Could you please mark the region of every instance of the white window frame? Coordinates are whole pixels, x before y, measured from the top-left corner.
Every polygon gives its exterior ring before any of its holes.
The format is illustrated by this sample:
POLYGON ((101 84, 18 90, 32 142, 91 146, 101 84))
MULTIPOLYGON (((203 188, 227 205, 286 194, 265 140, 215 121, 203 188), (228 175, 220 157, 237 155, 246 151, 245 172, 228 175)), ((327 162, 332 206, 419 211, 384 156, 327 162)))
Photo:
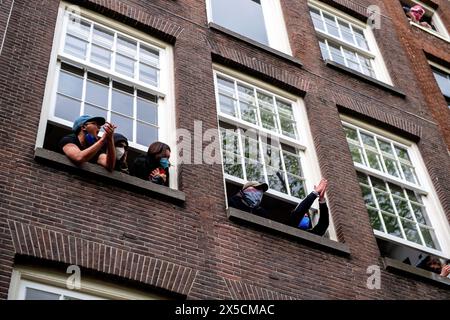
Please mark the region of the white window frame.
MULTIPOLYGON (((299 156, 301 160, 301 165, 305 181, 306 189, 306 196, 313 190, 314 186, 319 180, 321 176, 318 160, 315 150, 310 128, 304 103, 302 99, 298 97, 259 80, 218 64, 213 64, 213 70, 215 89, 216 104, 218 117, 218 128, 220 121, 246 130, 253 129, 258 133, 266 134, 270 136, 278 138, 280 143, 287 144, 300 150, 304 154, 299 156), (291 103, 297 126, 298 139, 294 139, 271 131, 221 112, 220 108, 217 79, 217 75, 242 83, 247 86, 254 87, 258 90, 269 94, 291 103)), ((301 199, 270 189, 266 193, 273 197, 292 204, 298 204, 301 199)), ((246 181, 242 179, 226 174, 222 165, 222 170, 224 178, 224 186, 226 191, 226 182, 228 181, 243 185, 246 181)), ((330 215, 330 222, 328 230, 331 239, 337 241, 337 237, 334 226, 331 214, 330 215)), ((222 149, 222 139, 220 139, 221 156, 221 160, 223 164, 222 149)))
POLYGON ((407 2, 412 2, 412 3, 421 5, 426 11, 426 12, 430 12, 432 15, 432 22, 434 26, 435 26, 437 30, 436 31, 422 26, 419 24, 410 20, 410 24, 431 34, 447 42, 450 42, 450 37, 446 27, 437 13, 434 9, 418 0, 404 0, 407 2))
MULTIPOLYGON (((286 26, 280 2, 280 0, 260 0, 262 8, 269 46, 274 49, 289 55, 292 56, 292 52, 290 47, 289 40, 287 33, 286 26)), ((212 0, 206 0, 207 15, 208 23, 214 22, 212 12, 212 0)), ((252 39, 250 40, 257 41, 252 39)), ((222 27, 226 28, 225 26, 222 27)))
MULTIPOLYGON (((449 86, 450 84, 450 69, 447 68, 443 66, 432 61, 428 60, 429 65, 437 69, 438 69, 449 76, 449 86)), ((439 88, 444 98, 447 102, 449 106, 449 111, 450 109, 450 96, 446 96, 442 91, 442 90, 436 80, 436 84, 439 88)), ((433 70, 430 71, 433 72, 433 70)), ((434 77, 434 74, 433 75, 434 77)))
MULTIPOLYGON (((374 79, 381 81, 390 85, 393 84, 377 43, 370 26, 349 15, 344 13, 333 7, 316 0, 308 0, 308 6, 317 10, 323 11, 330 15, 342 20, 351 25, 358 27, 363 31, 369 50, 366 50, 332 35, 314 28, 317 35, 322 39, 326 40, 326 44, 329 52, 328 40, 341 47, 342 56, 345 56, 342 51, 342 47, 346 47, 357 54, 360 54, 365 57, 373 59, 372 62, 372 67, 376 77, 374 79)), ((329 60, 333 61, 331 56, 329 60)), ((307 15, 310 15, 309 10, 307 15)), ((358 71, 362 74, 362 71, 358 71)))
POLYGON ((86 276, 81 276, 80 288, 71 290, 67 286, 67 280, 73 273, 67 273, 59 272, 52 269, 42 267, 20 266, 16 266, 13 270, 8 295, 8 300, 25 300, 26 288, 31 288, 61 295, 60 300, 64 295, 83 300, 104 300, 108 299, 119 300, 144 300, 167 299, 167 297, 155 294, 151 294, 134 289, 128 288, 111 283, 102 281, 86 276))
POLYGON ((450 239, 448 236, 450 233, 450 226, 436 192, 417 145, 413 142, 395 135, 387 131, 353 118, 346 115, 340 115, 343 124, 348 126, 355 127, 368 131, 375 135, 379 135, 386 140, 390 140, 396 144, 400 145, 407 148, 410 159, 415 168, 416 174, 421 184, 420 186, 410 184, 398 179, 393 179, 389 176, 374 170, 369 170, 363 166, 358 166, 354 163, 356 170, 369 175, 374 176, 388 182, 398 185, 403 188, 412 189, 418 192, 422 195, 422 202, 426 209, 427 216, 430 221, 431 226, 434 230, 440 246, 441 250, 437 250, 420 245, 415 243, 374 229, 373 231, 376 236, 382 238, 445 258, 450 260, 450 239))
MULTIPOLYGON (((82 17, 134 40, 144 42, 150 46, 159 48, 160 58, 160 65, 159 88, 139 82, 134 82, 119 73, 85 61, 69 55, 63 52, 65 32, 66 16, 68 10, 73 10, 74 6, 62 1, 59 7, 48 72, 36 143, 36 148, 42 148, 44 144, 47 121, 57 122, 71 129, 73 122, 58 118, 53 115, 56 101, 59 71, 62 61, 90 71, 96 74, 114 79, 121 83, 158 96, 158 140, 166 143, 171 146, 172 155, 177 155, 176 134, 174 77, 173 54, 173 48, 169 45, 150 36, 138 30, 84 8, 76 7, 82 17)), ((170 188, 176 189, 178 188, 176 167, 170 166, 170 188)), ((135 149, 146 152, 148 147, 130 141, 129 146, 135 149)), ((109 118, 112 110, 108 110, 109 118)), ((116 132, 121 132, 119 127, 116 132)), ((172 161, 176 163, 176 159, 172 161)))

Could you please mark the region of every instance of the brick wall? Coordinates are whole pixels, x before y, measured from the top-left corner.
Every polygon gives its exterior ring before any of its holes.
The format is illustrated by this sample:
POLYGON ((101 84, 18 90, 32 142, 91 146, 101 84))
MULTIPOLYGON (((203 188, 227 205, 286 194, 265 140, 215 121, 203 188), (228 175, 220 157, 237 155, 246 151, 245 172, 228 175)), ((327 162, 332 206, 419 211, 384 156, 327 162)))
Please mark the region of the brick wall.
MULTIPOLYGON (((434 120, 433 106, 438 104, 420 84, 426 61, 422 53, 420 66, 410 57, 420 50, 406 42, 405 32, 418 33, 399 17, 402 9, 389 1, 358 1, 361 5, 348 7, 348 11, 365 12, 360 8, 377 3, 389 17, 383 17, 383 27, 375 35, 395 86, 406 93, 406 99, 326 66, 320 58, 320 52, 305 1, 281 0, 293 55, 303 63, 303 67, 240 40, 208 28, 204 1, 181 1, 103 0, 73 2, 143 30, 174 45, 176 119, 177 127, 193 131, 195 119, 203 121, 203 130, 217 127, 212 62, 220 62, 258 77, 294 93, 304 92, 307 111, 322 174, 329 179, 329 203, 339 240, 349 246, 352 255, 344 257, 318 249, 282 236, 233 223, 226 218, 222 170, 220 165, 184 165, 180 167, 180 190, 187 194, 184 205, 171 204, 156 197, 134 192, 122 187, 37 163, 33 156, 45 87, 59 1, 49 0, 34 2, 19 0, 15 4, 0 61, 0 150, 3 159, 0 174, 0 298, 6 298, 15 255, 22 255, 69 264, 74 263, 107 276, 115 276, 182 294, 191 299, 215 298, 330 299, 423 299, 450 298, 449 292, 433 284, 383 271, 381 291, 366 289, 367 267, 374 264, 381 265, 380 254, 371 228, 339 117, 339 112, 349 113, 399 134, 416 140, 447 216, 450 221, 450 160, 446 152, 446 145, 434 120)), ((356 1, 326 1, 344 6, 356 1)), ((439 56, 449 61, 444 49, 439 56)))

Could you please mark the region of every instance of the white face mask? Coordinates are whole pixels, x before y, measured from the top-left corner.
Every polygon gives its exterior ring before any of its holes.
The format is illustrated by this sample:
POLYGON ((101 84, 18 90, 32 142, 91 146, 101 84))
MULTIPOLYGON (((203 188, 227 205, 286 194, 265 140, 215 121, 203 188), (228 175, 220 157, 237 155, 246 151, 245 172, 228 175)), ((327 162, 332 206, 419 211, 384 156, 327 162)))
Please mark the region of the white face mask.
POLYGON ((125 148, 123 147, 117 147, 115 148, 116 154, 116 159, 119 160, 122 158, 125 153, 125 148))

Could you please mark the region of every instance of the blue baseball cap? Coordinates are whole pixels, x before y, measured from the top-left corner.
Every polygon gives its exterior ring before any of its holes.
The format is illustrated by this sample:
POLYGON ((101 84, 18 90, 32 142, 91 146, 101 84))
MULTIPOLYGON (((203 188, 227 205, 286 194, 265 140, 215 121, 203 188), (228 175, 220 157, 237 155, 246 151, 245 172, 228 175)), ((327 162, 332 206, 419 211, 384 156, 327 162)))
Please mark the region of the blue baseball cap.
POLYGON ((101 126, 105 124, 106 120, 102 117, 96 117, 88 115, 82 115, 75 120, 72 128, 73 132, 77 133, 83 125, 87 122, 91 121, 95 122, 99 125, 101 126))

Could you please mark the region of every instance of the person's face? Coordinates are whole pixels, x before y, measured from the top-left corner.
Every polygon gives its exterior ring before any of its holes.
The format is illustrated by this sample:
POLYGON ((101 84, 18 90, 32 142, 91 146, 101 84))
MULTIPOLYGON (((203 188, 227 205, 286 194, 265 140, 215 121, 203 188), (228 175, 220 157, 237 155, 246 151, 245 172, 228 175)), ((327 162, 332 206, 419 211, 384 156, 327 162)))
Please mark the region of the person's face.
POLYGON ((166 149, 165 154, 163 154, 163 159, 164 157, 168 159, 169 159, 171 154, 171 153, 168 149, 167 151, 166 149))
POLYGON ((94 121, 89 121, 91 122, 86 122, 83 126, 83 130, 88 133, 94 136, 95 137, 97 137, 101 127, 99 124, 94 121))

